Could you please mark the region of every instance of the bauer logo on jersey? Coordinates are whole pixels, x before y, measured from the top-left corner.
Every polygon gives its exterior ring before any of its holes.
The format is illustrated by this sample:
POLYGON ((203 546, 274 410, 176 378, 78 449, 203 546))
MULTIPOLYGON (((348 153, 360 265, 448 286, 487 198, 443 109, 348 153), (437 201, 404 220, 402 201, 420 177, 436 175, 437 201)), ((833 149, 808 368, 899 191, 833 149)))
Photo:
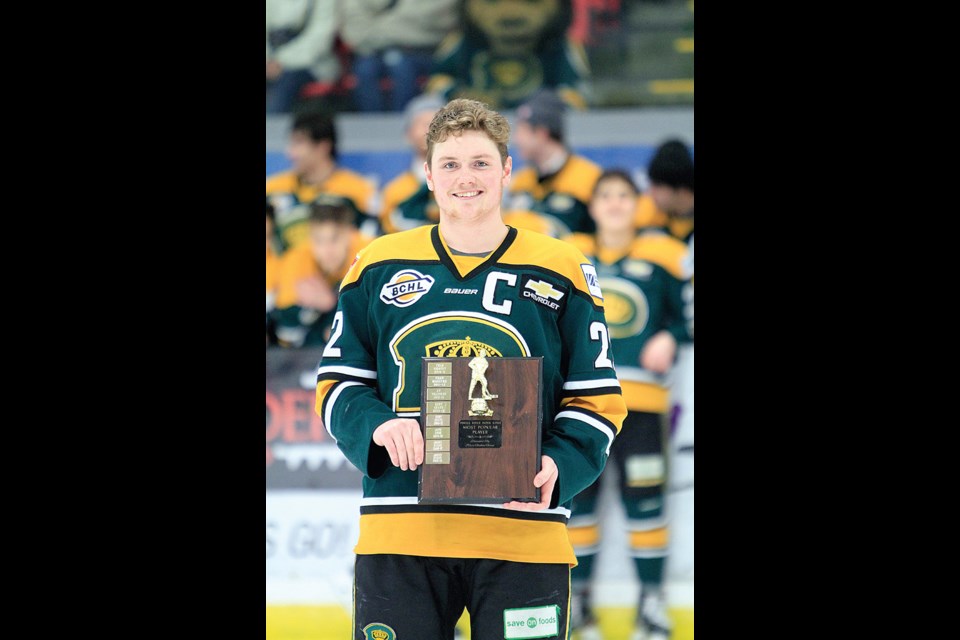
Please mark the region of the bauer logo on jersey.
POLYGON ((525 275, 522 279, 521 294, 524 299, 528 299, 538 303, 554 311, 560 311, 565 301, 566 288, 560 287, 542 279, 538 276, 525 275))
POLYGON ((599 279, 596 270, 592 264, 580 264, 581 268, 586 280, 589 291, 592 295, 602 300, 603 298, 602 292, 599 283, 599 279))
POLYGON ((381 290, 380 298, 384 303, 404 307, 411 305, 417 301, 430 290, 436 279, 412 269, 406 269, 395 274, 381 290))

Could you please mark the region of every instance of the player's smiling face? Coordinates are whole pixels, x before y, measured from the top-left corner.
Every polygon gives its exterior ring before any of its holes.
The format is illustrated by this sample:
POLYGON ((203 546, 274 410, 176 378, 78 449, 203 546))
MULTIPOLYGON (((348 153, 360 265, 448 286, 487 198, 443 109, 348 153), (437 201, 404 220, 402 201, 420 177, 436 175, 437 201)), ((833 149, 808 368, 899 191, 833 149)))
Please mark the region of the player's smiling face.
POLYGON ((426 173, 428 187, 434 192, 437 203, 442 213, 453 217, 474 219, 486 215, 493 211, 498 213, 504 187, 510 182, 512 160, 509 156, 503 165, 495 143, 481 131, 469 130, 459 135, 449 135, 446 140, 434 144, 432 162, 427 162, 426 173))

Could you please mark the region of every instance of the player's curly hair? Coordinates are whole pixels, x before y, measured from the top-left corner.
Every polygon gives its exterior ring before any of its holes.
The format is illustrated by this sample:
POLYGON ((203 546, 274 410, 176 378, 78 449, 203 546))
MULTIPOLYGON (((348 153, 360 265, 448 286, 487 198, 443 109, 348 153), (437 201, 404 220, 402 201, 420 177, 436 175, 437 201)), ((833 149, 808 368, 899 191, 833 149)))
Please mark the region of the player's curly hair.
POLYGON ((482 132, 495 143, 504 165, 508 156, 508 145, 510 134, 510 127, 506 118, 483 103, 472 99, 461 98, 452 100, 436 113, 430 125, 427 135, 427 160, 432 167, 432 156, 434 144, 445 140, 452 135, 461 135, 463 131, 474 130, 482 132))

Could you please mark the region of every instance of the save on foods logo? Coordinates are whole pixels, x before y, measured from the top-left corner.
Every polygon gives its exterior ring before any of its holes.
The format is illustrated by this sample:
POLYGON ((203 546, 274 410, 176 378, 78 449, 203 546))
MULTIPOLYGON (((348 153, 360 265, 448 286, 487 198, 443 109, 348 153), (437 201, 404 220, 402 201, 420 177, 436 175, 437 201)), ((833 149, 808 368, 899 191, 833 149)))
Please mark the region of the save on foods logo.
POLYGON ((412 269, 405 269, 395 274, 381 289, 380 298, 382 302, 400 307, 405 307, 413 304, 429 291, 436 279, 412 269))
POLYGON ((560 615, 560 607, 553 606, 513 609, 504 610, 504 639, 545 638, 558 636, 560 629, 559 619, 560 615))

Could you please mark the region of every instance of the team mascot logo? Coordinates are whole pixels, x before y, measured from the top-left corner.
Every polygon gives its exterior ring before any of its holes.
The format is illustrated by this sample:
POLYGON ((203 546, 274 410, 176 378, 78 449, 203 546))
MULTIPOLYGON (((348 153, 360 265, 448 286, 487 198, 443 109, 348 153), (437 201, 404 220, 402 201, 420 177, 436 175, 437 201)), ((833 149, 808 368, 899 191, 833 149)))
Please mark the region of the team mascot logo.
POLYGON ((365 636, 365 640, 396 640, 397 637, 395 632, 390 626, 380 623, 371 623, 364 627, 363 630, 365 636))
POLYGON ((382 302, 400 307, 406 307, 413 304, 429 291, 436 279, 412 269, 406 269, 397 273, 382 287, 380 297, 382 302))

